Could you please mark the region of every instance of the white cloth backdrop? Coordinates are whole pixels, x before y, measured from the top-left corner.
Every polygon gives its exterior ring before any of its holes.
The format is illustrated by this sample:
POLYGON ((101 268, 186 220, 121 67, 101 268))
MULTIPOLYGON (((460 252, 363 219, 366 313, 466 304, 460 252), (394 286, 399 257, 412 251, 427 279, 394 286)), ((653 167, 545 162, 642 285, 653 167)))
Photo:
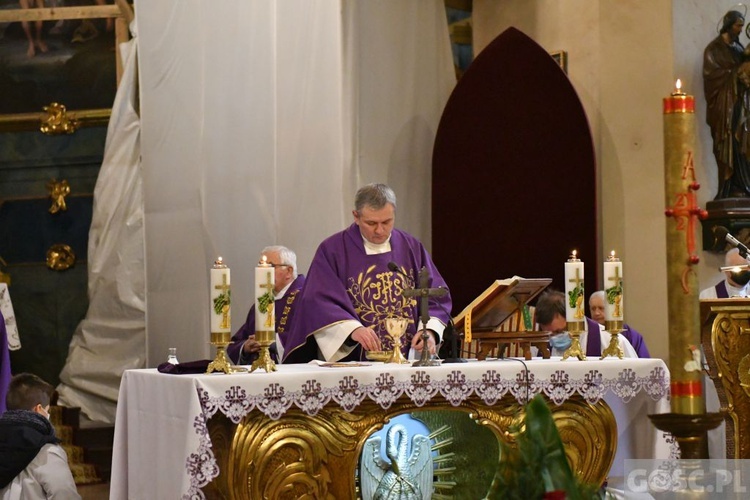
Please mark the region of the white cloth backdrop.
MULTIPOLYGON (((136 21, 139 33, 140 125, 145 241, 146 337, 123 318, 122 342, 107 342, 94 349, 96 331, 86 340, 77 332, 72 345, 86 345, 97 363, 111 362, 111 376, 89 383, 84 357, 71 354, 63 373, 67 401, 74 402, 93 418, 112 421, 121 367, 154 367, 166 359, 168 347, 177 347, 180 361, 210 358, 208 269, 217 256, 222 256, 232 271, 232 330, 240 328, 252 299, 253 269, 263 246, 282 243, 298 253, 299 272, 305 273, 320 240, 350 224, 354 191, 362 184, 381 181, 393 186, 399 199, 397 225, 421 238, 429 248, 431 233, 431 154, 439 119, 455 82, 443 0, 391 0, 364 2, 353 0, 136 0, 136 21), (93 406, 85 400, 90 394, 95 402, 107 401, 109 410, 93 406)), ((131 272, 137 275, 144 263, 132 260, 131 272)), ((99 235, 95 241, 104 242, 108 235, 99 235)))

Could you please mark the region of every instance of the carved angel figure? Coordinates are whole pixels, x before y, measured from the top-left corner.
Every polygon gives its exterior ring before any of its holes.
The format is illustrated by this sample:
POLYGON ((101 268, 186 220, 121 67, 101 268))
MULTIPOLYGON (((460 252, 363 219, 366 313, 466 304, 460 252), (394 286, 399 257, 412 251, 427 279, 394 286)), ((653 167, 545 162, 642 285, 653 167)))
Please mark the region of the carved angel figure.
POLYGON ((432 497, 433 467, 430 442, 428 437, 421 435, 413 435, 411 454, 407 457, 408 436, 406 428, 399 424, 394 424, 388 431, 386 438, 386 454, 391 464, 382 459, 380 452, 381 439, 377 436, 368 439, 363 449, 362 458, 361 483, 363 500, 384 500, 388 499, 411 500, 427 500, 432 497))

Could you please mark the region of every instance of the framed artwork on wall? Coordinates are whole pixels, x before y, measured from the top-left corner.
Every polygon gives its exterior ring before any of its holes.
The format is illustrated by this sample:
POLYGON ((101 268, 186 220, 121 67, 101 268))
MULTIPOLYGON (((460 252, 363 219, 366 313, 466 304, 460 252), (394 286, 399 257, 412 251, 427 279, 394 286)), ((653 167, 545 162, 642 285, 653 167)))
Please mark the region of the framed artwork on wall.
POLYGON ((18 0, 0 0, 0 102, 0 132, 34 130, 53 135, 71 133, 81 126, 100 126, 108 122, 121 70, 117 45, 128 40, 127 20, 132 18, 132 9, 123 14, 122 8, 131 9, 126 0, 117 0, 117 5, 105 5, 103 0, 88 0, 92 5, 65 6, 70 0, 52 0, 57 4, 52 8, 35 8, 36 4, 48 5, 41 0, 28 0, 19 4, 30 8, 19 8, 18 0))

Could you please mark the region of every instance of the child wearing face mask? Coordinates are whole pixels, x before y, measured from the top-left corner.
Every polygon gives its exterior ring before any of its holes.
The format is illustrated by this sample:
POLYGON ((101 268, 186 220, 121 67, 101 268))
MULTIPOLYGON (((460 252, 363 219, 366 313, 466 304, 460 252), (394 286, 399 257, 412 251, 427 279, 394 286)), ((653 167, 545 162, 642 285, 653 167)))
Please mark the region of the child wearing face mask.
POLYGON ((49 421, 49 408, 53 387, 37 376, 29 373, 15 375, 11 380, 6 397, 7 409, 0 417, 0 500, 29 500, 53 498, 68 499, 80 499, 68 463, 66 454, 55 434, 54 428, 49 421))

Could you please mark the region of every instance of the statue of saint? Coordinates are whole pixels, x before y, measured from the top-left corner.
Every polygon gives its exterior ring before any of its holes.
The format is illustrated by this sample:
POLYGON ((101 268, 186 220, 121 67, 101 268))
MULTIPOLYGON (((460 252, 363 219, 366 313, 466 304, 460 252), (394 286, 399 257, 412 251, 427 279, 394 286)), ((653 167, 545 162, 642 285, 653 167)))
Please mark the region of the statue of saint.
POLYGON ((704 51, 703 68, 704 91, 707 104, 707 122, 710 127, 713 141, 713 151, 718 165, 718 191, 715 199, 743 197, 750 197, 750 113, 750 48, 747 52, 738 40, 745 22, 745 15, 732 9, 723 18, 718 36, 708 44, 704 51))

